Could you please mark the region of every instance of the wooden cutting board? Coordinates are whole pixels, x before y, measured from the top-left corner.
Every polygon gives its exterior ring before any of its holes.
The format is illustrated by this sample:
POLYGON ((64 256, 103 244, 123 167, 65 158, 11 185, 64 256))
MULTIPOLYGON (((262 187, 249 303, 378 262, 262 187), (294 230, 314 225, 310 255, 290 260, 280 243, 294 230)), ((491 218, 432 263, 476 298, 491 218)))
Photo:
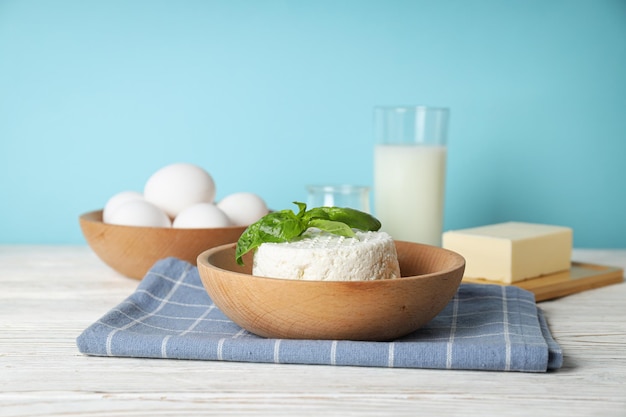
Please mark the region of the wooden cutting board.
POLYGON ((585 263, 573 262, 571 266, 570 270, 543 276, 511 284, 506 284, 480 279, 472 279, 464 278, 462 282, 469 282, 487 284, 513 285, 530 291, 534 293, 537 302, 549 300, 580 292, 587 290, 621 282, 624 280, 623 269, 615 267, 585 263))

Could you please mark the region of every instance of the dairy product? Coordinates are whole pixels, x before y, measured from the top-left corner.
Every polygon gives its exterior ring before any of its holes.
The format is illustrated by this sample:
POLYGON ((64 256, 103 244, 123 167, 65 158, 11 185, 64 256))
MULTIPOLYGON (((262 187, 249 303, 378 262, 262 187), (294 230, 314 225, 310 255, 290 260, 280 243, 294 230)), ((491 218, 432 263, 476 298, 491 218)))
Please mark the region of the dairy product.
POLYGON ((375 170, 374 186, 375 192, 375 214, 383 225, 381 230, 387 232, 395 239, 440 246, 442 233, 444 202, 444 193, 446 158, 446 146, 412 145, 376 145, 374 158, 375 170))
POLYGON ((572 228, 558 226, 517 222, 503 223, 454 231, 443 232, 442 243, 443 247, 461 254, 466 259, 465 278, 479 278, 507 283, 512 283, 569 269, 571 264, 571 257, 573 238, 572 228))
POLYGON ((399 278, 400 272, 395 245, 391 236, 383 232, 363 232, 357 231, 355 238, 348 238, 313 229, 309 229, 301 238, 292 242, 278 243, 264 243, 258 247, 253 259, 253 275, 260 276, 301 280, 344 281, 373 280, 399 278))

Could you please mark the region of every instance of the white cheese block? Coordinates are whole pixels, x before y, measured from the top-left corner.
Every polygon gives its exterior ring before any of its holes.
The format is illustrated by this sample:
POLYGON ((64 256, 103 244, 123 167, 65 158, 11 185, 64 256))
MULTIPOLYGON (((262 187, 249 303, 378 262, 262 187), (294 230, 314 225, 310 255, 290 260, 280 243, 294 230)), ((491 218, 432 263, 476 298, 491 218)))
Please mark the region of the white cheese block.
POLYGON ((573 240, 573 233, 571 228, 558 226, 516 222, 503 223, 454 231, 445 232, 442 237, 442 246, 460 254, 466 259, 465 278, 478 278, 506 283, 512 283, 569 269, 571 265, 571 259, 573 240))
POLYGON ((264 243, 257 248, 253 260, 253 275, 258 276, 299 280, 345 281, 392 279, 400 277, 400 270, 395 246, 393 240, 386 232, 356 232, 356 237, 348 238, 320 231, 316 229, 309 229, 300 240, 283 243, 264 243))

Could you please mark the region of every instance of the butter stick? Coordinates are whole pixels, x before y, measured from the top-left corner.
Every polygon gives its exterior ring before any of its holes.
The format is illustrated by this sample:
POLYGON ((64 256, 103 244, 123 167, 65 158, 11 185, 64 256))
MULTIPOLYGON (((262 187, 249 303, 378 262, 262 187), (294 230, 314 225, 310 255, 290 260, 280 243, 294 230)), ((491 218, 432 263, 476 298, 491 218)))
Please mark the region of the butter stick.
POLYGON ((480 279, 505 283, 513 283, 569 269, 571 265, 571 258, 573 242, 573 233, 571 228, 561 226, 516 222, 508 222, 497 224, 446 232, 442 235, 442 246, 464 256, 466 260, 465 278, 480 279))

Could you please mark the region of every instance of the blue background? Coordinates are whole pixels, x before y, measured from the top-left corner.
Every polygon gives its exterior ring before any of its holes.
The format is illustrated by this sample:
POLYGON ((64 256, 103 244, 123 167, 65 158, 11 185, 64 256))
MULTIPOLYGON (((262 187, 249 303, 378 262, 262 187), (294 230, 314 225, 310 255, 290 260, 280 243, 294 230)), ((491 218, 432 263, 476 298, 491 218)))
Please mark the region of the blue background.
POLYGON ((371 185, 373 152, 372 109, 375 105, 424 104, 451 107, 445 229, 456 229, 511 220, 572 226, 577 247, 626 247, 626 2, 622 0, 448 0, 438 1, 362 0, 76 1, 0 0, 0 243, 84 244, 77 220, 81 213, 102 207, 111 194, 130 189, 141 190, 149 175, 173 161, 199 164, 215 177, 218 198, 239 190, 259 193, 273 209, 293 208, 291 201, 305 198, 306 183, 347 183, 371 185))

